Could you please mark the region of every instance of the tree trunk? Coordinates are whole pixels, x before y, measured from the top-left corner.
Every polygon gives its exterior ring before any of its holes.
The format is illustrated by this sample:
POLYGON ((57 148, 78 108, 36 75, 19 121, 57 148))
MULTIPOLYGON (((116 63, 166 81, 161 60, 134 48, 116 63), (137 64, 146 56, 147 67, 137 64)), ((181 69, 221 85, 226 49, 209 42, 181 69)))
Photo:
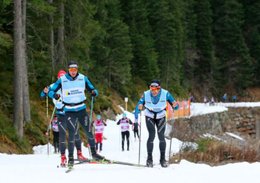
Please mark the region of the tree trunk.
POLYGON ((65 55, 64 38, 64 4, 63 0, 60 0, 59 10, 60 16, 60 22, 58 30, 58 58, 56 66, 56 69, 59 69, 64 68, 65 59, 65 55))
POLYGON ((26 44, 26 0, 23 0, 22 3, 22 51, 23 57, 22 55, 23 71, 23 102, 24 120, 25 122, 29 122, 31 121, 30 106, 29 91, 28 74, 27 61, 26 44))
MULTIPOLYGON (((55 57, 54 53, 55 55, 54 44, 54 35, 53 22, 54 24, 53 14, 51 14, 49 15, 50 29, 50 52, 51 56, 52 70, 52 81, 56 80, 55 79, 54 75, 55 76, 56 75, 55 70, 55 57)), ((53 0, 48 0, 49 4, 53 4, 53 0)))
POLYGON ((22 60, 23 56, 22 45, 23 47, 22 38, 22 1, 20 0, 14 0, 14 126, 16 130, 18 137, 21 138, 23 137, 23 118, 24 120, 23 111, 23 94, 22 96, 23 90, 23 86, 22 88, 23 82, 23 68, 22 60))

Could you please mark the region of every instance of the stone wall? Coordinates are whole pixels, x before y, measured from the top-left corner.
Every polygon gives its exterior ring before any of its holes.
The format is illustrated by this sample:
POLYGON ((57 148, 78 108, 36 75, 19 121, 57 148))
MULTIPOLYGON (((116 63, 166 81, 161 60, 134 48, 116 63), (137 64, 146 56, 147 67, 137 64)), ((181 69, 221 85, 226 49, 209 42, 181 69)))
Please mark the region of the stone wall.
POLYGON ((260 113, 260 107, 256 108, 229 108, 228 111, 216 113, 214 113, 182 119, 176 119, 174 126, 173 136, 181 140, 188 141, 193 141, 195 140, 204 134, 209 134, 219 136, 223 136, 225 132, 230 132, 238 135, 245 139, 252 140, 256 138, 258 133, 258 137, 260 138, 260 126, 258 131, 255 124, 259 123, 260 113))

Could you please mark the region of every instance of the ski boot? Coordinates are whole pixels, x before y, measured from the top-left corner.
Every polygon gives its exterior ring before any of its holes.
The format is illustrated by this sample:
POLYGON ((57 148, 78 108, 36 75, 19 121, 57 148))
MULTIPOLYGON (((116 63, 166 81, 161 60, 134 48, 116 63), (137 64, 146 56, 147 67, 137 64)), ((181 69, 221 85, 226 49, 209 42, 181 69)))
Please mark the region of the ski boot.
POLYGON ((60 166, 62 167, 66 167, 67 160, 65 155, 63 153, 61 156, 61 161, 60 166))
POLYGON ((77 153, 77 157, 79 161, 86 161, 88 159, 82 155, 82 151, 80 150, 78 150, 77 153))
POLYGON ((165 159, 161 159, 163 160, 160 160, 161 167, 165 168, 168 167, 168 164, 166 160, 165 159))
POLYGON ((74 157, 69 157, 68 160, 69 158, 68 163, 68 168, 71 169, 73 168, 74 162, 74 157))
POLYGON ((100 143, 100 153, 102 150, 102 143, 100 143))
POLYGON ((97 161, 100 161, 101 162, 105 160, 105 157, 102 156, 96 153, 93 153, 92 156, 93 159, 97 161))
POLYGON ((151 159, 147 159, 146 164, 146 166, 152 168, 153 166, 153 160, 151 159))

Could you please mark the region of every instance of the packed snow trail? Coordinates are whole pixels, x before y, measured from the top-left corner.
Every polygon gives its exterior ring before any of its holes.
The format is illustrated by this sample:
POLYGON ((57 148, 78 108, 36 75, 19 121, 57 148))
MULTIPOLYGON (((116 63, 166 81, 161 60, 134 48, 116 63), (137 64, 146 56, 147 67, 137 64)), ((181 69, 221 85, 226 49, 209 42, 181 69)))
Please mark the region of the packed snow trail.
MULTIPOLYGON (((107 183, 105 182, 123 183, 143 182, 154 183, 164 182, 185 183, 217 183, 221 182, 230 183, 256 182, 260 177, 259 171, 260 167, 260 163, 248 163, 244 162, 238 163, 234 163, 221 166, 213 167, 203 164, 196 164, 183 160, 178 164, 172 164, 167 168, 162 168, 159 164, 159 150, 158 139, 156 136, 154 144, 154 153, 153 153, 155 168, 137 167, 113 164, 84 164, 75 166, 73 171, 67 174, 65 173, 66 169, 62 168, 57 168, 60 162, 60 154, 53 154, 47 155, 47 145, 34 147, 35 154, 25 155, 14 155, 0 154, 0 183, 35 183, 58 182, 63 183, 84 182, 107 183)), ((103 141, 103 151, 99 153, 108 159, 134 163, 138 163, 138 140, 134 140, 132 130, 130 133, 130 151, 121 152, 121 139, 120 128, 115 121, 108 121, 108 124, 104 132, 104 136, 108 139, 103 141)), ((140 164, 145 164, 146 160, 146 149, 147 131, 143 118, 142 120, 141 157, 140 164)), ((178 152, 181 143, 178 139, 173 139, 172 146, 172 152, 178 152)), ((88 149, 84 147, 83 152, 84 156, 89 156, 88 149)), ((134 120, 131 112, 126 114, 132 120, 134 120)), ((167 152, 168 154, 169 141, 167 140, 167 152)), ((207 108, 200 110, 206 112, 207 108)), ((121 115, 116 118, 119 119, 121 115)), ((51 153, 53 151, 51 146, 51 153)))

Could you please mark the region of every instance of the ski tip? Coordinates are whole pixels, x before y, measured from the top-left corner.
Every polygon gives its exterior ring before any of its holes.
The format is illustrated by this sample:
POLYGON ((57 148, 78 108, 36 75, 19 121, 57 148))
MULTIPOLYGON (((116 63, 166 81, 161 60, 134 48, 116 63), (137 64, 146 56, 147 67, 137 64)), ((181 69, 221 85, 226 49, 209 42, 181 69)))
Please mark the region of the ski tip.
POLYGON ((149 168, 153 168, 153 165, 148 165, 150 166, 146 165, 145 167, 149 168))
POLYGON ((72 171, 73 169, 73 167, 68 167, 68 169, 64 172, 67 173, 68 173, 72 171))

